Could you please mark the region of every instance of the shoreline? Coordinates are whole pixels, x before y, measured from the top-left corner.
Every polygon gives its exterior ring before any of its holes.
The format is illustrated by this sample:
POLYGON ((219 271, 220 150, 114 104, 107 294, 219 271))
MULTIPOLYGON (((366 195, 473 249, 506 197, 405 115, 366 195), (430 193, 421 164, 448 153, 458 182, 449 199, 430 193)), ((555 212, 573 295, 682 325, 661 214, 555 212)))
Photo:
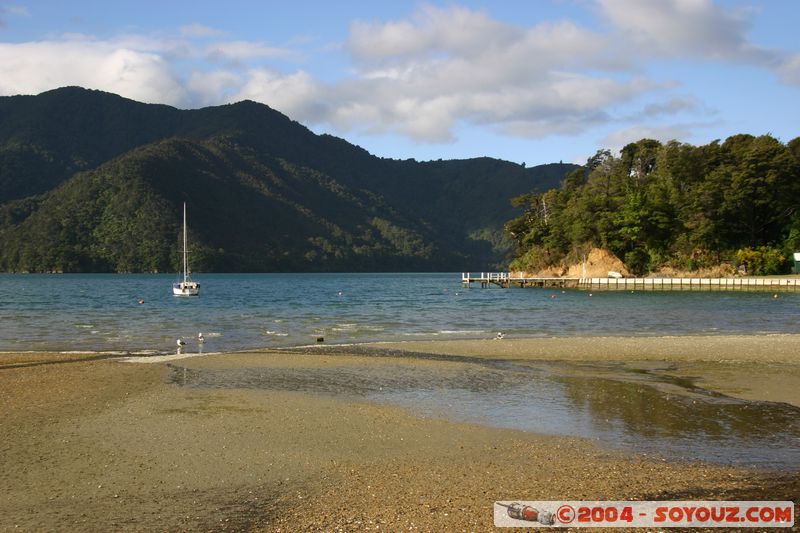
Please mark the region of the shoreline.
MULTIPOLYGON (((120 358, 80 359, 80 355, 39 354, 35 366, 0 367, 0 414, 8 431, 0 432, 0 447, 4 452, 4 468, 0 475, 0 530, 218 530, 223 531, 420 530, 492 530, 492 502, 499 500, 683 500, 793 500, 800 491, 798 473, 663 458, 613 449, 596 440, 534 433, 431 418, 400 407, 349 396, 331 396, 310 391, 179 386, 168 360, 142 357, 152 364, 126 364, 120 358), (65 357, 70 364, 48 364, 65 357)), ((442 341, 433 346, 417 342, 353 346, 315 345, 302 349, 213 354, 175 359, 172 367, 187 371, 267 373, 288 369, 296 371, 363 368, 379 377, 404 366, 431 375, 451 368, 474 367, 469 361, 484 358, 548 362, 557 360, 587 368, 643 365, 649 371, 707 377, 722 370, 744 378, 755 368, 799 380, 800 363, 791 359, 791 346, 800 336, 783 335, 769 342, 747 341, 737 337, 698 342, 696 337, 664 337, 623 341, 620 337, 587 338, 505 339, 498 341, 442 341), (435 357, 416 357, 424 347, 435 357), (698 362, 690 357, 692 350, 702 356, 698 362)), ((751 394, 763 395, 769 391, 747 383, 751 394)), ((718 384, 729 386, 729 377, 718 384)))
MULTIPOLYGON (((445 338, 433 334, 428 338, 416 338, 400 340, 367 340, 355 342, 330 342, 275 346, 257 346, 232 350, 217 350, 213 352, 185 352, 186 355, 206 355, 286 351, 302 349, 313 349, 321 346, 330 347, 374 346, 379 347, 385 345, 399 346, 448 344, 453 343, 477 343, 495 341, 493 337, 478 338, 474 337, 461 337, 445 338)), ((505 343, 517 341, 525 342, 546 340, 559 341, 566 341, 592 339, 659 339, 663 340, 680 339, 751 339, 795 338, 800 344, 800 334, 788 333, 764 332, 766 333, 698 333, 694 334, 638 335, 623 334, 617 335, 550 335, 546 336, 524 335, 502 338, 505 343)), ((62 350, 0 350, 0 359, 4 356, 17 356, 25 354, 68 355, 92 355, 114 357, 143 357, 176 355, 174 351, 145 349, 139 350, 83 350, 70 348, 62 350)), ((800 351, 798 351, 798 362, 800 362, 800 351)))
MULTIPOLYGON (((389 341, 354 343, 346 346, 370 346, 431 353, 455 353, 462 355, 505 357, 524 357, 530 359, 540 359, 609 360, 622 357, 631 357, 642 360, 656 360, 675 361, 695 359, 714 361, 734 361, 800 363, 800 334, 770 333, 748 335, 714 334, 633 336, 629 335, 520 337, 505 337, 501 339, 448 339, 389 341), (770 353, 765 352, 766 347, 770 349, 770 353)), ((323 345, 307 345, 308 349, 323 345)))
POLYGON ((695 379, 697 385, 719 393, 746 400, 784 402, 800 408, 800 334, 781 334, 756 335, 711 335, 508 337, 501 339, 442 339, 330 344, 325 343, 220 352, 153 353, 85 352, 76 351, 62 352, 0 352, 0 369, 41 364, 108 359, 151 364, 203 357, 250 354, 285 353, 353 352, 361 354, 368 352, 407 354, 418 353, 466 358, 486 358, 544 362, 551 361, 582 363, 619 363, 631 367, 652 370, 652 365, 659 363, 671 364, 670 375, 695 379))

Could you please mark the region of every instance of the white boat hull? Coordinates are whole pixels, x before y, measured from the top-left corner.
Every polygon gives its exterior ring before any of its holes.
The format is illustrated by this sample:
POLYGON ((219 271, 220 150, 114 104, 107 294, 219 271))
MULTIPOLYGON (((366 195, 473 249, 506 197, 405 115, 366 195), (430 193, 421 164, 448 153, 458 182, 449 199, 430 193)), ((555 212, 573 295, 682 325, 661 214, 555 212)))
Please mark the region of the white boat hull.
POLYGON ((183 248, 182 252, 183 260, 183 280, 172 284, 173 296, 199 296, 200 284, 189 279, 188 255, 187 236, 186 211, 186 204, 184 201, 183 208, 183 248))
POLYGON ((198 296, 200 289, 200 284, 199 283, 188 281, 190 282, 181 282, 173 284, 173 295, 178 296, 198 296))

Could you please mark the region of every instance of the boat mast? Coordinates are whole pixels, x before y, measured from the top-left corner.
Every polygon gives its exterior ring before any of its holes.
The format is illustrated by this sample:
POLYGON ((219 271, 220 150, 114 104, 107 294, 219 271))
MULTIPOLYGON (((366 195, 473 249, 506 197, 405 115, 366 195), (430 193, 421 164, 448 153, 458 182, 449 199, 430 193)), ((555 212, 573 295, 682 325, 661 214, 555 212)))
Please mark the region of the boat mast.
POLYGON ((183 208, 183 272, 183 278, 184 284, 186 283, 188 274, 188 261, 187 238, 186 209, 186 204, 184 201, 183 208))

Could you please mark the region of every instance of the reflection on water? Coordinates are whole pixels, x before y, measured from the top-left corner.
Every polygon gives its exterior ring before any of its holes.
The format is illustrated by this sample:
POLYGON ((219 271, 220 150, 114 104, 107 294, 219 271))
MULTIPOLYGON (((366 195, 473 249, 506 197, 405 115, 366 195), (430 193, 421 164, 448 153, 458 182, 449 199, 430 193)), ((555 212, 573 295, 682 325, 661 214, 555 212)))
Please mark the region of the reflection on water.
POLYGON ((683 394, 666 392, 657 386, 607 379, 568 378, 560 377, 564 394, 572 409, 588 413, 592 417, 594 430, 601 436, 634 439, 634 447, 661 452, 669 456, 687 459, 703 459, 768 466, 800 466, 800 409, 787 404, 740 400, 715 394, 683 394))
POLYGON ((247 388, 301 392, 365 399, 409 408, 424 416, 473 422, 489 426, 597 439, 605 444, 676 459, 703 460, 777 468, 800 468, 800 409, 786 404, 739 400, 695 388, 690 381, 639 370, 634 372, 611 365, 575 365, 567 363, 519 363, 495 360, 473 360, 470 364, 443 365, 435 368, 396 364, 382 364, 358 366, 346 364, 323 368, 275 368, 191 369, 174 366, 171 381, 182 386, 205 388, 247 388))

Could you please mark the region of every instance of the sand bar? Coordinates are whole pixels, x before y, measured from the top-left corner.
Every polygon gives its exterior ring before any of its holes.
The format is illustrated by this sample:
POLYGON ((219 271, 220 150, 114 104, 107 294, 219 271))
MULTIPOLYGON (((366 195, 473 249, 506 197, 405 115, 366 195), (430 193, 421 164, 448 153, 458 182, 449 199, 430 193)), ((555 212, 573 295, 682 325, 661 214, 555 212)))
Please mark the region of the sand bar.
POLYGON ((536 338, 511 338, 479 340, 455 340, 415 341, 396 343, 381 343, 374 345, 383 348, 432 353, 453 354, 487 357, 522 358, 544 360, 608 361, 635 360, 729 362, 779 363, 800 364, 800 335, 777 334, 758 336, 675 336, 653 337, 558 337, 536 338))
POLYGON ((696 378, 697 385, 729 395, 746 399, 785 402, 800 407, 800 335, 766 335, 762 336, 689 336, 643 337, 506 338, 485 340, 421 341, 375 344, 378 349, 524 360, 622 363, 633 367, 652 368, 652 363, 664 362, 673 364, 666 368, 672 375, 696 378))

